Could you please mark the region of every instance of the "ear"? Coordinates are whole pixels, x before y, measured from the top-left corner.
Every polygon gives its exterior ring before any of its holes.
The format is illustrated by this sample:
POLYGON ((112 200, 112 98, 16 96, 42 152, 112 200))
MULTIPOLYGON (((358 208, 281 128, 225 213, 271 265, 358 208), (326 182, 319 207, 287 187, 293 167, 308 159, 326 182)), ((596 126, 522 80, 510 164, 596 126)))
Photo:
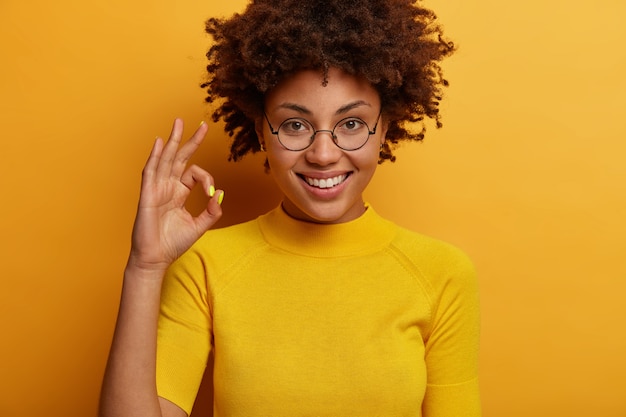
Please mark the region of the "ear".
POLYGON ((255 119, 255 130, 262 152, 265 148, 264 145, 265 139, 264 141, 263 126, 263 117, 259 117, 255 119))
POLYGON ((380 144, 381 146, 385 143, 386 139, 387 132, 389 127, 389 123, 387 119, 383 116, 380 117, 382 117, 380 129, 380 144))
POLYGON ((255 121, 255 131, 260 140, 262 137, 263 139, 263 118, 261 117, 256 117, 254 123, 255 121))

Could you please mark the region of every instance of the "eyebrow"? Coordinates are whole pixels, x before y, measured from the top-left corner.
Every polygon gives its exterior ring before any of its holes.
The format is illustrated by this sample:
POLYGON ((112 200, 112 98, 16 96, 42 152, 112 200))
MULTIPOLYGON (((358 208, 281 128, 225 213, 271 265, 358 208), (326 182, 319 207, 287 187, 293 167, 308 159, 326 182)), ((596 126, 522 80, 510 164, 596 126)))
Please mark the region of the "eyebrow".
MULTIPOLYGON (((340 107, 335 113, 337 115, 342 115, 346 113, 355 108, 362 106, 366 106, 371 107, 371 104, 363 100, 356 100, 358 101, 351 102, 340 107)), ((293 110, 302 114, 311 115, 313 112, 304 106, 294 103, 286 102, 279 105, 278 108, 283 108, 293 110)))

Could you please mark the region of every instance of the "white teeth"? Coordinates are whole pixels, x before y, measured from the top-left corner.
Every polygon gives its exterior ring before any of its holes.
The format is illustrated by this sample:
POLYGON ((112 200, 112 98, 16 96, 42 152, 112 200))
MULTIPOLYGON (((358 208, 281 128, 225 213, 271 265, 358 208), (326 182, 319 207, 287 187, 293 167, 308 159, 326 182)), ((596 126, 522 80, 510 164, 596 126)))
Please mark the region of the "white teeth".
POLYGON ((309 177, 304 177, 307 183, 312 186, 324 189, 327 188, 331 188, 343 182, 347 178, 346 174, 338 176, 324 179, 311 178, 309 177))

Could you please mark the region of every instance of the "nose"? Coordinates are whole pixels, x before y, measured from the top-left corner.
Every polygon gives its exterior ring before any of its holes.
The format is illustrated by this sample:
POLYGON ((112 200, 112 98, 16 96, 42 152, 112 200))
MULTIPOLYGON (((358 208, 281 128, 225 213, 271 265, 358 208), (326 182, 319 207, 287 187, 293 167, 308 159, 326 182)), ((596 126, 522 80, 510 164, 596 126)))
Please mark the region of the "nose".
POLYGON ((307 161, 313 164, 320 165, 322 166, 332 164, 341 158, 342 150, 335 144, 332 131, 328 130, 317 130, 315 134, 313 141, 310 147, 306 149, 306 157, 307 161))

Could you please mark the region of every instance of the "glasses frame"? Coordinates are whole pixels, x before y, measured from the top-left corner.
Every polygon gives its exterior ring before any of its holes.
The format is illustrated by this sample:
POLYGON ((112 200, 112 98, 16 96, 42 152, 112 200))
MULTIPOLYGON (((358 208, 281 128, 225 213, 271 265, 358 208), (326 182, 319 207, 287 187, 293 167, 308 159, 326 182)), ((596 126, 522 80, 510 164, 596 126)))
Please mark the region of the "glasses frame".
POLYGON ((274 129, 265 111, 263 113, 272 134, 276 136, 280 144, 287 150, 297 152, 308 149, 313 143, 316 137, 317 133, 324 132, 330 133, 333 143, 339 148, 345 151, 355 151, 360 149, 366 145, 371 135, 375 134, 382 114, 382 107, 376 119, 376 122, 372 130, 369 129, 369 125, 362 119, 358 117, 347 117, 340 120, 336 123, 332 130, 324 129, 317 130, 309 120, 301 117, 294 117, 288 118, 281 122, 277 130, 274 129), (313 128, 313 132, 309 139, 309 143, 305 147, 298 149, 292 149, 284 145, 284 143, 280 140, 279 131, 284 124, 294 120, 302 120, 304 121, 313 128), (337 127, 344 121, 349 120, 350 119, 356 119, 364 124, 368 131, 368 135, 363 144, 356 148, 352 149, 347 149, 341 146, 337 142, 337 137, 334 132, 337 127))

